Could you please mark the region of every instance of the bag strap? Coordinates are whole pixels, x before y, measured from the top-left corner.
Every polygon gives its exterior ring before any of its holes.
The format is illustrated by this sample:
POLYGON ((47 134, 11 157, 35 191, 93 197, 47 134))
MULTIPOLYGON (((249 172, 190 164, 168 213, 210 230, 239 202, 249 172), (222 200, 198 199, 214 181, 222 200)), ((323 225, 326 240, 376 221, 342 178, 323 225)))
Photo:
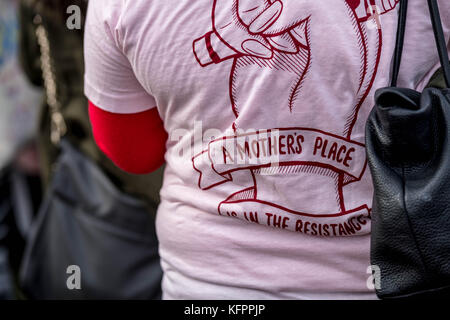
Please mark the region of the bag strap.
POLYGON ((400 5, 398 21, 398 26, 396 38, 396 45, 394 53, 393 62, 393 72, 392 76, 391 87, 396 87, 397 85, 398 78, 401 62, 403 52, 404 40, 406 27, 406 23, 408 6, 408 0, 400 0, 400 5))
MULTIPOLYGON (((441 65, 444 75, 447 87, 450 88, 450 64, 448 52, 439 11, 437 0, 428 0, 429 10, 434 32, 436 45, 438 50, 441 65)), ((408 0, 400 0, 400 8, 397 33, 396 46, 393 59, 393 68, 391 86, 396 88, 397 84, 404 44, 404 40, 406 27, 408 4, 408 0)))
POLYGON ((49 107, 51 120, 50 139, 54 145, 59 145, 61 139, 67 132, 67 127, 62 114, 61 105, 57 95, 57 83, 52 60, 50 43, 48 34, 43 23, 42 18, 39 14, 34 17, 34 22, 37 26, 36 31, 35 31, 37 40, 41 53, 41 64, 42 74, 44 81, 44 85, 46 93, 47 103, 49 107))
POLYGON ((447 87, 450 88, 450 64, 449 57, 442 24, 440 16, 439 9, 437 2, 437 0, 428 0, 428 3, 434 31, 436 44, 437 44, 438 51, 447 87))

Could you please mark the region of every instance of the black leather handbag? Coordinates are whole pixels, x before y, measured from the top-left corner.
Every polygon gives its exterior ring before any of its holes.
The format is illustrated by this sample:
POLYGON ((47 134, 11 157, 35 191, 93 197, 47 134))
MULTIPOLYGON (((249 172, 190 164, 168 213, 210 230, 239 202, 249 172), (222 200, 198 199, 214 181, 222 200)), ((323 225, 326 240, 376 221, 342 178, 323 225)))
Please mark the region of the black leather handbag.
MULTIPOLYGON (((371 264, 380 269, 381 282, 376 291, 379 298, 440 296, 448 295, 450 287, 450 89, 427 88, 422 93, 411 89, 396 87, 402 54, 406 23, 408 0, 401 0, 396 48, 394 57, 392 83, 391 87, 379 89, 375 95, 375 106, 368 119, 366 130, 366 147, 374 185, 374 198, 372 220, 371 264)), ((450 88, 450 67, 446 43, 436 0, 428 0, 434 32, 447 87, 450 88)))

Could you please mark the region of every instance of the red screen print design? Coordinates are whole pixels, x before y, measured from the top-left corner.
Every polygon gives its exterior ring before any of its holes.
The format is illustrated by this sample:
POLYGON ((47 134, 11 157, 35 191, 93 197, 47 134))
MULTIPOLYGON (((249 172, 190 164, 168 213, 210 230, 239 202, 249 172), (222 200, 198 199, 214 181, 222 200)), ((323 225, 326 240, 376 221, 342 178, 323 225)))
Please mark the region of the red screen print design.
POLYGON ((214 0, 212 12, 212 30, 193 42, 193 49, 196 60, 203 67, 232 60, 229 84, 231 107, 236 119, 233 124, 234 134, 210 142, 208 148, 193 158, 194 169, 199 173, 199 187, 205 190, 222 186, 230 195, 218 205, 218 213, 256 223, 318 236, 342 236, 369 233, 370 208, 368 204, 353 208, 347 208, 343 190, 346 185, 360 180, 366 169, 365 145, 351 139, 360 110, 373 87, 381 57, 382 33, 379 16, 396 9, 399 0, 335 0, 332 6, 327 7, 322 0, 214 0), (348 108, 334 108, 330 117, 330 104, 324 100, 327 95, 343 96, 345 91, 347 98, 342 104, 348 108), (339 81, 348 87, 341 88, 330 74, 332 68, 345 69, 350 81, 339 81), (263 96, 268 106, 277 106, 276 112, 255 106, 254 93, 263 96), (339 56, 348 56, 349 52, 359 58, 347 65, 340 65, 339 56), (345 46, 333 34, 333 28, 339 28, 339 34, 344 34, 345 46), (266 129, 243 134, 238 131, 249 127, 266 129), (286 117, 268 117, 266 112, 285 113, 286 117), (368 37, 369 22, 375 30, 376 36, 368 37), (225 184, 232 181, 237 191, 225 184), (331 26, 329 31, 324 25, 331 26))

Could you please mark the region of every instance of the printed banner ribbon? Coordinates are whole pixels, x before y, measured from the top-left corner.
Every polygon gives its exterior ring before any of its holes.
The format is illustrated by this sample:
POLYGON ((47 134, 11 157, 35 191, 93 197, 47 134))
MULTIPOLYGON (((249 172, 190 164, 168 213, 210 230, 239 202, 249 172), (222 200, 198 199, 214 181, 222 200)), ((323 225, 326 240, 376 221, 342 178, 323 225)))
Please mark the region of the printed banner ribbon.
POLYGON ((343 212, 334 214, 327 214, 317 215, 297 212, 272 203, 255 199, 241 199, 239 200, 230 200, 222 202, 219 206, 219 214, 223 216, 228 216, 253 223, 315 236, 325 236, 329 237, 340 236, 349 236, 370 234, 370 227, 371 213, 367 206, 363 206, 343 212))
POLYGON ((302 165, 323 167, 346 175, 346 181, 358 180, 363 173, 366 165, 366 156, 364 144, 357 142, 329 133, 315 129, 301 128, 287 128, 283 129, 273 129, 232 136, 226 136, 209 142, 208 148, 192 159, 194 168, 199 174, 199 187, 204 190, 232 180, 231 174, 239 170, 302 165))

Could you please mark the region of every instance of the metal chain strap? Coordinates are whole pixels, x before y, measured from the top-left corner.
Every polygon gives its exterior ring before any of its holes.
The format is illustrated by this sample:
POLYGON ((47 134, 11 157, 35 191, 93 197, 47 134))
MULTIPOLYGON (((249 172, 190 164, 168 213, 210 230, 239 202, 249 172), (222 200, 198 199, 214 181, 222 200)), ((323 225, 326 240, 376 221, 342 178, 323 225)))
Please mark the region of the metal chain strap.
POLYGON ((51 52, 49 39, 47 31, 43 25, 41 16, 37 15, 34 20, 34 23, 38 25, 36 29, 36 36, 41 52, 41 66, 48 105, 50 109, 51 122, 50 135, 51 142, 57 146, 60 142, 61 138, 66 134, 67 128, 61 110, 61 105, 57 97, 57 85, 51 57, 51 52))

